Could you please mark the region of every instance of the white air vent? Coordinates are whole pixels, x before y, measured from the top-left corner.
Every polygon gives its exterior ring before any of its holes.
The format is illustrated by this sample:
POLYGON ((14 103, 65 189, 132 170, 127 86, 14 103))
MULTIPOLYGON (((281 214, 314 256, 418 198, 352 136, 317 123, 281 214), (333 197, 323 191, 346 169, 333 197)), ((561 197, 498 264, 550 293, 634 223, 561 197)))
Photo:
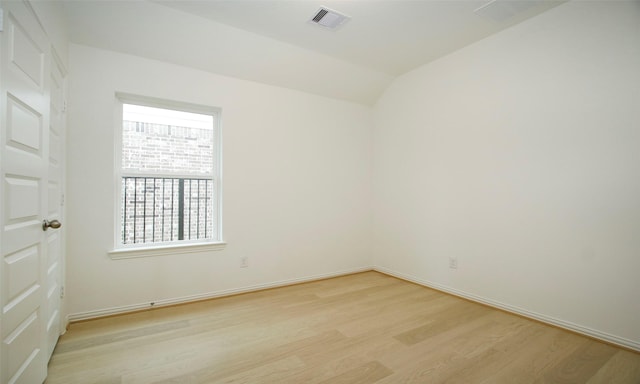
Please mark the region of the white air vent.
POLYGON ((335 29, 342 25, 351 19, 349 17, 339 13, 333 10, 323 7, 321 7, 308 22, 316 24, 323 27, 331 29, 335 29))

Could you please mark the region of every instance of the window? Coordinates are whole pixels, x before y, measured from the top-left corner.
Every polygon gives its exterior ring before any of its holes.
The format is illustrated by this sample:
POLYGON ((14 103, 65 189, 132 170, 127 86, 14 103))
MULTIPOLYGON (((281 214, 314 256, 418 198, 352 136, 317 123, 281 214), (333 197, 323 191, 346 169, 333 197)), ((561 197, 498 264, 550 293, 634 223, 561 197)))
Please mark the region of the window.
POLYGON ((222 244, 220 212, 221 201, 219 109, 124 95, 119 95, 121 110, 121 137, 120 146, 116 155, 119 160, 118 189, 118 227, 115 254, 133 250, 194 245, 222 244))

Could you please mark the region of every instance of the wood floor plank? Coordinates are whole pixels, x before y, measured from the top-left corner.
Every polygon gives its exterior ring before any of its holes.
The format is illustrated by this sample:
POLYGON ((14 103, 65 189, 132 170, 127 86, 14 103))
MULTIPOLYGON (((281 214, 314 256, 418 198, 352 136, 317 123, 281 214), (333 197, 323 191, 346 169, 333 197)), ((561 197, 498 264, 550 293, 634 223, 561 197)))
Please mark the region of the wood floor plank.
POLYGON ((455 305, 455 301, 443 296, 436 297, 431 300, 427 301, 422 300, 418 301, 410 299, 406 300, 395 300, 392 304, 378 308, 374 305, 366 315, 362 317, 354 317, 349 321, 342 324, 337 324, 336 328, 349 337, 355 337, 373 332, 378 332, 382 329, 393 330, 393 334, 408 332, 425 324, 425 319, 429 319, 431 315, 455 305))
POLYGON ((517 355, 515 360, 506 366, 496 372, 489 378, 482 383, 484 384, 528 384, 533 383, 541 377, 543 373, 568 356, 581 346, 589 341, 588 339, 562 330, 553 328, 542 324, 536 324, 541 331, 535 337, 528 341, 527 347, 522 349, 517 355))
POLYGON ((102 346, 106 344, 113 343, 123 340, 128 340, 166 332, 171 330, 188 328, 189 324, 188 321, 183 320, 181 321, 172 322, 144 327, 134 330, 126 330, 105 335, 99 335, 81 340, 63 343, 62 343, 56 347, 58 353, 63 353, 87 348, 98 345, 102 346))
POLYGON ((486 307, 481 306, 464 302, 459 302, 455 307, 445 309, 431 316, 420 326, 408 331, 401 333, 393 337, 407 345, 412 345, 423 341, 433 336, 451 329, 492 311, 486 307))
MULTIPOLYGON (((503 319, 504 314, 493 310, 491 313, 437 335, 424 342, 412 345, 396 355, 381 359, 382 363, 393 369, 396 374, 385 379, 381 383, 393 383, 397 382, 408 383, 441 383, 449 381, 454 382, 460 377, 469 376, 476 371, 477 367, 482 367, 495 359, 501 364, 509 362, 509 357, 505 352, 495 348, 505 335, 514 334, 513 328, 519 330, 517 334, 519 338, 529 338, 533 328, 530 324, 523 324, 516 318, 506 326, 503 319)), ((457 382, 480 382, 482 378, 474 377, 473 381, 466 381, 462 380, 457 382)))
POLYGON ((188 382, 205 383, 218 382, 229 376, 237 375, 246 370, 257 368, 262 366, 298 353, 304 353, 305 350, 313 350, 319 345, 327 346, 342 340, 344 336, 335 331, 315 337, 308 338, 303 340, 294 342, 275 348, 271 351, 248 351, 217 360, 202 369, 181 374, 159 382, 157 383, 181 383, 188 382))
POLYGON ((400 343, 391 338, 374 338, 366 340, 361 338, 357 343, 352 341, 351 345, 345 343, 344 348, 328 350, 309 356, 304 360, 308 368, 297 373, 291 375, 283 382, 294 384, 302 383, 311 384, 322 382, 372 361, 376 360, 380 357, 390 353, 393 353, 402 347, 400 343))
POLYGON ((373 361, 322 382, 320 384, 365 384, 374 383, 385 377, 390 375, 393 372, 378 362, 373 361))
POLYGON ((624 384, 636 384, 640 383, 640 365, 638 361, 638 355, 628 351, 620 350, 604 365, 596 373, 586 384, 607 384, 611 383, 624 384))
POLYGON ((308 283, 72 324, 68 332, 62 336, 50 362, 47 384, 256 383, 298 384, 339 383, 479 383, 490 384, 577 383, 640 383, 640 355, 556 328, 493 309, 375 272, 367 272, 308 283))
POLYGON ((539 382, 572 383, 585 383, 599 371, 613 356, 619 349, 603 343, 593 343, 586 343, 576 350, 553 367, 550 371, 546 372, 539 382))
POLYGON ((223 384, 249 384, 272 383, 279 382, 289 376, 291 371, 304 368, 305 364, 300 359, 295 356, 289 356, 282 359, 254 368, 241 371, 233 375, 227 376, 222 379, 216 381, 216 383, 223 384))

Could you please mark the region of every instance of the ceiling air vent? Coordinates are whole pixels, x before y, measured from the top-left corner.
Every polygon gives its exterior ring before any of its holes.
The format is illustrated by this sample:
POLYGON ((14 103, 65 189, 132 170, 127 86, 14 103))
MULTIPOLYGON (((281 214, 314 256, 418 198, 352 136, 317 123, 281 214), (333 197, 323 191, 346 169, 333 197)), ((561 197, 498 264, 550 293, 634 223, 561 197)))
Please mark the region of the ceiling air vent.
POLYGON ((322 6, 308 22, 330 29, 335 29, 351 19, 347 16, 339 13, 333 10, 323 7, 322 6))

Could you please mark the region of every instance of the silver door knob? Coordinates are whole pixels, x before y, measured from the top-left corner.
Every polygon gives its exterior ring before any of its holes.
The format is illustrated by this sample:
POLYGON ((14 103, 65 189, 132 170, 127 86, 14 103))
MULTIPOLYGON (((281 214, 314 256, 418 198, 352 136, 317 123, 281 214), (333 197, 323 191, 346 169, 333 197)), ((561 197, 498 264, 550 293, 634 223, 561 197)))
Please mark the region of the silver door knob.
POLYGON ((52 220, 50 221, 45 219, 43 222, 42 227, 43 231, 45 231, 49 228, 51 228, 56 229, 61 227, 61 223, 57 220, 52 220))

